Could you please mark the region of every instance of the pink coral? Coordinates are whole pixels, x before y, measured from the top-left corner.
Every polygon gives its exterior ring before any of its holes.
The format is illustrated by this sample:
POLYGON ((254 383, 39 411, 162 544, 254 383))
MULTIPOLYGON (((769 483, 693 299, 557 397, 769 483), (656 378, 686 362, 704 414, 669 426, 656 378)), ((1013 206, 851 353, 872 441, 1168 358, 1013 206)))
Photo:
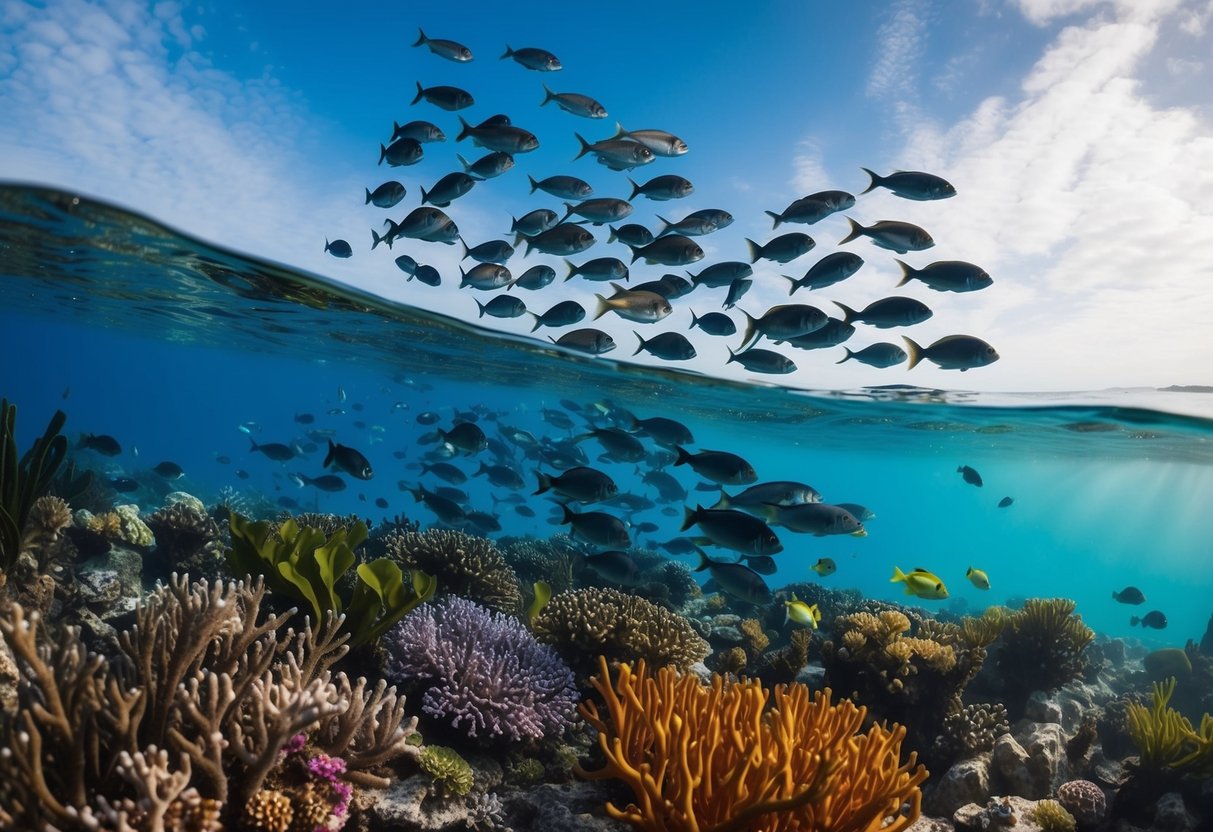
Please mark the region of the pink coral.
POLYGON ((1093 782, 1085 780, 1073 780, 1062 784, 1057 791, 1057 801, 1073 815, 1078 823, 1083 826, 1093 826, 1102 821, 1106 811, 1106 797, 1101 788, 1093 782))

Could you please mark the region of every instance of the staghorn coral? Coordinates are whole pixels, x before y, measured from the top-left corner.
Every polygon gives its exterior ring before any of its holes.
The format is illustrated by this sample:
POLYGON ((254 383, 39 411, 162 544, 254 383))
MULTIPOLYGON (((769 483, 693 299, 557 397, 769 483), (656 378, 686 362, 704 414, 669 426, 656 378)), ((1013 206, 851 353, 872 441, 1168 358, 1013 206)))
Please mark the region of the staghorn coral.
POLYGON ((517 576, 490 540, 451 530, 429 530, 425 532, 400 532, 388 535, 384 540, 389 557, 406 570, 419 570, 436 577, 441 592, 472 599, 501 612, 516 613, 522 606, 522 596, 517 576))
POLYGON ((1169 705, 1177 681, 1172 677, 1164 683, 1154 682, 1150 709, 1139 703, 1128 703, 1127 714, 1132 737, 1140 752, 1140 764, 1143 769, 1157 773, 1166 772, 1180 776, 1199 777, 1213 777, 1213 715, 1204 714, 1199 729, 1194 728, 1189 720, 1169 705))
POLYGON ((1010 731, 1006 708, 999 703, 979 703, 967 705, 959 710, 951 712, 945 717, 940 735, 936 740, 936 751, 938 757, 966 757, 991 750, 997 737, 1010 731))
POLYGON ((447 722, 472 737, 501 737, 513 741, 559 736, 571 723, 577 697, 573 673, 552 648, 539 643, 516 618, 482 608, 470 600, 451 596, 436 604, 427 604, 410 614, 386 636, 387 671, 391 676, 424 689, 422 711, 447 722))
POLYGON ((1096 784, 1087 780, 1073 780, 1062 784, 1057 791, 1057 802, 1072 815, 1079 825, 1086 827, 1093 827, 1102 821, 1106 813, 1106 797, 1102 789, 1096 784))
POLYGON ((1022 609, 1009 615, 997 646, 994 663, 1001 675, 1005 701, 1014 717, 1021 712, 1028 695, 1034 690, 1052 691, 1082 676, 1085 664, 1083 653, 1094 637, 1093 631, 1082 622, 1081 616, 1074 613, 1075 603, 1069 599, 1029 599, 1022 609))
POLYGON ((903 728, 874 725, 864 734, 858 734, 867 711, 846 700, 832 705, 829 690, 811 696, 804 685, 777 686, 770 692, 755 680, 730 683, 714 673, 710 687, 665 667, 652 676, 642 660, 635 669, 622 662, 613 682, 605 657, 599 657, 599 674, 592 682, 606 703, 604 714, 592 700, 581 704, 581 714, 598 732, 598 747, 607 762, 593 773, 578 767, 578 775, 590 779, 620 779, 631 789, 636 801, 623 808, 607 803, 607 815, 651 832, 779 832, 797 829, 900 832, 916 821, 920 813, 920 785, 928 775, 912 754, 900 764, 903 728))
POLYGON ((1057 800, 1041 800, 1034 806, 1032 819, 1040 827, 1043 832, 1075 832, 1076 826, 1075 818, 1057 800))
POLYGON ((183 501, 165 505, 150 516, 147 521, 156 541, 155 558, 146 561, 150 567, 154 562, 157 573, 152 573, 149 578, 165 577, 173 572, 185 573, 213 579, 222 574, 224 543, 219 525, 204 511, 189 503, 183 501))
MULTIPOLYGON (((402 700, 381 685, 369 693, 363 680, 353 683, 328 669, 346 653, 340 619, 330 618, 321 628, 283 629, 288 615, 260 615, 266 590, 262 583, 194 584, 175 578, 140 602, 134 626, 120 636, 117 657, 88 654, 75 630, 68 628, 53 645, 40 638, 39 618, 14 605, 0 618, 0 631, 22 672, 18 692, 20 709, 15 719, 0 721, 0 746, 10 750, 0 757, 0 826, 84 830, 116 825, 121 815, 125 828, 154 830, 169 812, 228 823, 235 820, 281 762, 281 752, 298 733, 308 734, 323 753, 341 753, 351 767, 372 766, 417 750, 406 742, 417 720, 404 721, 402 700)), ((352 771, 344 779, 370 785, 385 784, 367 771, 352 771)))
POLYGON ((454 750, 443 746, 428 745, 423 747, 418 758, 418 763, 421 769, 435 779, 444 791, 457 796, 465 796, 470 792, 474 784, 473 772, 469 763, 454 750))
POLYGON ((708 643, 696 633, 686 619, 646 600, 610 588, 589 588, 555 596, 534 622, 534 634, 540 641, 553 645, 578 672, 585 676, 593 672, 593 657, 604 653, 610 662, 641 659, 656 667, 671 665, 683 669, 703 660, 711 650, 708 643))

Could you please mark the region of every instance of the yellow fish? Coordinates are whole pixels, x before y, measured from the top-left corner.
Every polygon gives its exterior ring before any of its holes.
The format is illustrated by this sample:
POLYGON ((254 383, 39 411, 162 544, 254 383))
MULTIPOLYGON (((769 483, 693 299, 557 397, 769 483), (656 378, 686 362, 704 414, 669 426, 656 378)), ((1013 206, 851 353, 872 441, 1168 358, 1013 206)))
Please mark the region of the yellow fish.
POLYGON ((823 577, 833 574, 836 570, 836 564, 834 560, 830 558, 821 558, 818 562, 811 567, 818 575, 823 577))
POLYGON ((990 583, 987 574, 982 570, 974 568, 970 566, 966 572, 966 576, 977 589, 990 590, 990 583))
POLYGON ((527 616, 528 623, 533 627, 535 621, 540 613, 546 606, 550 600, 552 595, 550 585, 544 581, 538 581, 533 584, 534 598, 532 603, 528 609, 527 616))
POLYGON ((809 605, 798 599, 793 592, 791 600, 785 602, 786 609, 785 624, 790 620, 796 623, 809 626, 813 629, 817 629, 822 616, 817 604, 809 605))
POLYGON ((895 566, 891 582, 904 582, 906 586, 905 593, 910 595, 929 600, 937 600, 947 598, 948 593, 942 581, 936 575, 918 567, 907 574, 895 566))

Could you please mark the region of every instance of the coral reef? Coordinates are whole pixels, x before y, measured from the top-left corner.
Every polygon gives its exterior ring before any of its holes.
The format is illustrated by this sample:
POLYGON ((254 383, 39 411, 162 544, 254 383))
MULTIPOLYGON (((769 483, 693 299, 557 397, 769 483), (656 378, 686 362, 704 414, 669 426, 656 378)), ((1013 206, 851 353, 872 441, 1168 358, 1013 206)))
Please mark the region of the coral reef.
POLYGON ((594 686, 605 701, 605 714, 591 700, 581 705, 581 714, 598 732, 598 748, 606 761, 602 769, 577 772, 588 779, 620 779, 630 788, 636 801, 623 808, 607 803, 606 814, 644 830, 692 830, 773 832, 788 829, 876 831, 899 832, 914 823, 920 814, 920 786, 928 774, 911 753, 906 763, 899 763, 903 728, 874 725, 864 734, 858 734, 867 712, 845 699, 833 705, 829 691, 811 696, 804 685, 780 686, 769 692, 757 681, 730 683, 714 674, 710 687, 666 667, 651 676, 642 660, 635 669, 622 662, 613 682, 606 659, 601 656, 594 686))
POLYGON ((941 732, 936 741, 938 756, 965 757, 991 750, 997 738, 1010 730, 1006 708, 999 703, 974 703, 952 712, 945 717, 941 732))
POLYGON ((419 767, 436 780, 446 792, 460 796, 465 796, 470 792, 474 783, 473 771, 468 762, 452 749, 444 746, 427 745, 423 747, 418 758, 419 767))
POLYGON ((1106 796, 1099 786, 1087 780, 1073 780, 1062 784, 1057 791, 1056 801, 1072 815, 1079 825, 1086 827, 1093 827, 1102 821, 1106 813, 1106 796))
POLYGON ((517 613, 522 605, 522 596, 517 576, 490 540, 457 531, 443 530, 430 530, 423 532, 399 532, 388 535, 384 540, 389 558, 406 570, 420 570, 436 577, 442 593, 469 598, 501 612, 517 613))
POLYGON ((1082 677, 1084 670, 1084 651, 1094 638, 1094 632, 1082 622, 1081 616, 1074 613, 1075 602, 1069 599, 1029 599, 1022 609, 1008 615, 992 661, 1000 673, 1004 702, 1014 719, 1021 713, 1029 693, 1034 690, 1055 690, 1070 681, 1082 677))
POLYGON ((58 497, 46 495, 36 499, 30 507, 21 541, 21 554, 31 554, 36 569, 40 572, 46 572, 57 566, 61 568, 73 559, 75 551, 65 532, 73 523, 72 512, 67 502, 58 497))
POLYGON ((147 523, 156 541, 155 557, 146 561, 149 579, 162 578, 174 572, 214 579, 222 575, 224 543, 219 525, 201 508, 186 501, 178 501, 164 506, 149 516, 147 523))
POLYGON ((424 605, 407 617, 385 637, 387 671, 391 677, 423 689, 422 710, 473 737, 488 738, 500 737, 513 741, 558 736, 571 724, 577 697, 573 672, 551 647, 539 644, 517 619, 482 607, 466 599, 450 596, 437 603, 424 605))
POLYGON ((710 649, 706 641, 697 634, 686 619, 646 600, 613 589, 588 588, 555 596, 534 622, 534 634, 540 641, 553 645, 581 676, 588 677, 594 670, 594 657, 603 653, 611 663, 643 659, 654 668, 672 665, 683 670, 707 657, 710 649))
MULTIPOLYGON (((283 762, 283 753, 300 733, 322 754, 342 755, 342 782, 384 785, 367 770, 395 757, 418 752, 406 742, 417 721, 404 719, 403 700, 382 683, 371 688, 361 679, 354 683, 329 668, 347 652, 338 619, 331 617, 321 628, 283 629, 288 615, 260 615, 266 592, 264 583, 192 584, 175 577, 139 603, 134 626, 122 634, 116 658, 87 653, 74 630, 68 628, 53 645, 40 638, 39 618, 13 604, 0 619, 0 630, 20 669, 18 713, 0 722, 0 794, 0 824, 12 828, 77 830, 115 828, 159 829, 162 818, 172 815, 218 817, 232 825, 283 762)), ((262 800, 263 813, 273 813, 272 801, 262 800)))
POLYGON ((1041 800, 1035 806, 1032 818, 1043 832, 1075 832, 1076 826, 1075 818, 1057 800, 1041 800))
POLYGON ((528 586, 539 580, 547 581, 554 596, 573 589, 574 565, 582 554, 583 548, 566 535, 557 534, 548 539, 540 539, 532 537, 503 537, 498 539, 497 545, 504 559, 515 571, 520 582, 528 586))

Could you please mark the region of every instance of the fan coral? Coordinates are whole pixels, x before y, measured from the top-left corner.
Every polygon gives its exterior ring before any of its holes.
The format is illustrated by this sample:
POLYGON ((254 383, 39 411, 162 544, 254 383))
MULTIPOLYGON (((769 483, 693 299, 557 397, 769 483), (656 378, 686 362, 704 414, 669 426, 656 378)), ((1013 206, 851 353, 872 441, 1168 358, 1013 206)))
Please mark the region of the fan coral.
POLYGON ((1044 832, 1075 832, 1076 826, 1076 819, 1056 800, 1041 800, 1036 805, 1033 811, 1033 819, 1044 832))
POLYGON ((707 687, 696 677, 665 668, 650 676, 643 660, 635 669, 623 662, 613 683, 606 660, 599 657, 599 674, 592 682, 605 701, 605 715, 592 700, 581 704, 581 714, 598 732, 598 746, 607 761, 602 770, 577 772, 588 779, 618 778, 630 787, 637 801, 622 809, 608 802, 606 814, 643 830, 709 830, 713 832, 773 832, 796 829, 900 832, 920 817, 920 785, 928 775, 912 753, 904 764, 899 761, 904 729, 874 725, 864 734, 858 734, 867 711, 845 699, 833 705, 829 690, 811 695, 805 685, 777 686, 770 692, 755 680, 729 683, 716 673, 707 687))
POLYGON ((1009 615, 997 648, 995 664, 1001 675, 1006 695, 1005 700, 1014 717, 1021 709, 1032 690, 1054 690, 1082 675, 1084 668, 1083 652, 1094 637, 1093 631, 1083 623, 1080 615, 1074 614, 1075 602, 1068 599, 1028 599, 1023 609, 1009 615))
POLYGON ((221 573, 224 544, 219 526, 208 514, 187 502, 177 502, 165 506, 153 513, 146 522, 155 536, 156 546, 154 562, 160 574, 149 577, 166 576, 174 571, 213 578, 221 573))
POLYGON ((571 722, 577 697, 573 673, 552 648, 539 644, 516 618, 489 611, 468 600, 450 596, 437 604, 427 604, 412 612, 386 636, 387 670, 392 677, 424 687, 422 711, 464 730, 470 736, 500 736, 515 741, 560 734, 571 722))
POLYGON ((1102 821, 1106 812, 1106 796, 1098 784, 1085 780, 1074 780, 1062 784, 1057 791, 1057 800, 1061 806, 1071 814, 1081 826, 1094 826, 1102 821))
POLYGON ((474 783, 473 771, 469 763, 454 750, 443 746, 426 745, 422 750, 418 758, 419 767, 439 783, 446 791, 458 796, 468 795, 474 783))
POLYGON ((683 669, 703 660, 711 650, 708 643, 697 634, 686 619, 646 600, 609 588, 589 588, 555 596, 535 621, 534 632, 539 640, 552 645, 578 670, 587 676, 593 671, 593 657, 604 653, 610 662, 642 658, 655 667, 670 665, 683 669))
POLYGON ((439 587, 443 593, 472 599, 498 611, 513 613, 520 611, 522 596, 517 576, 490 540, 456 531, 442 530, 429 530, 425 532, 401 532, 388 535, 384 540, 389 557, 406 570, 419 570, 437 577, 439 587))

